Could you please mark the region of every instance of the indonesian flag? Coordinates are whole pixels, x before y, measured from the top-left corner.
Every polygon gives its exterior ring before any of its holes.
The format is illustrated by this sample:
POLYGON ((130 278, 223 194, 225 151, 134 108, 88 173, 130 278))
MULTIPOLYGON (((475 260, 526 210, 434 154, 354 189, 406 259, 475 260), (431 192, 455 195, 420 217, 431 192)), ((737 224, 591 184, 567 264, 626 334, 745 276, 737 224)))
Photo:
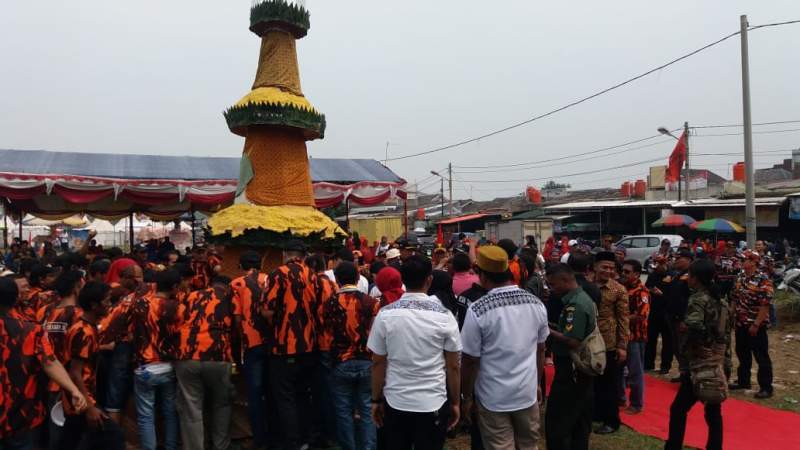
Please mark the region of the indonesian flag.
POLYGON ((685 131, 680 137, 676 145, 669 158, 669 163, 665 177, 667 182, 675 182, 679 180, 681 172, 686 160, 686 154, 687 150, 686 143, 686 134, 685 131))

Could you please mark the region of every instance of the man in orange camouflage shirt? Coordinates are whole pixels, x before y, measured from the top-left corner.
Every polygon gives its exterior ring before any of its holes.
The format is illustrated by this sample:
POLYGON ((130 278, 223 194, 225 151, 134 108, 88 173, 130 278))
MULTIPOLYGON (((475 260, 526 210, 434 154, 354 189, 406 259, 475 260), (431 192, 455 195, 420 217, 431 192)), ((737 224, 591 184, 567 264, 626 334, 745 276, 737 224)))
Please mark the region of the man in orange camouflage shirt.
POLYGON ((623 262, 621 274, 621 279, 627 290, 629 302, 629 319, 630 339, 628 345, 626 366, 628 370, 627 380, 623 373, 620 377, 620 399, 623 405, 626 401, 626 388, 630 387, 630 405, 625 411, 629 414, 637 414, 642 411, 644 396, 644 353, 648 335, 648 318, 650 310, 650 296, 649 291, 641 280, 642 265, 636 260, 630 259, 623 262))
POLYGON ((181 424, 181 435, 184 448, 203 450, 204 446, 204 401, 210 406, 210 435, 213 449, 226 449, 230 447, 230 424, 233 386, 231 382, 232 359, 230 338, 231 334, 232 314, 230 278, 218 276, 213 279, 209 288, 192 292, 180 306, 178 317, 181 322, 179 329, 180 360, 174 363, 178 384, 177 408, 181 424))
POLYGON ((90 280, 82 289, 77 301, 83 312, 83 316, 68 329, 66 337, 65 365, 71 378, 87 400, 88 407, 84 412, 75 407, 67 392, 62 392, 62 403, 65 416, 65 420, 57 447, 62 450, 70 450, 79 448, 124 450, 124 436, 120 427, 96 404, 97 393, 96 378, 97 358, 100 349, 98 323, 108 312, 110 305, 110 289, 108 285, 90 280))
MULTIPOLYGON (((235 333, 239 333, 243 357, 243 373, 247 394, 248 414, 250 421, 254 447, 258 448, 266 446, 271 435, 268 430, 274 427, 272 408, 267 409, 267 370, 269 350, 269 331, 267 321, 261 314, 264 288, 266 283, 266 274, 260 273, 261 257, 256 251, 245 251, 240 256, 239 265, 244 274, 231 282, 233 313, 233 328, 235 333)), ((238 362, 242 355, 234 355, 238 362)))
POLYGON ((70 401, 79 410, 86 409, 86 399, 70 379, 63 367, 55 357, 49 341, 41 326, 23 319, 14 309, 19 293, 14 279, 0 277, 0 399, 0 448, 28 449, 33 447, 33 431, 43 423, 46 413, 38 387, 40 377, 43 372, 58 385, 69 392, 70 401))
POLYGON ((268 278, 264 315, 270 323, 272 331, 270 366, 271 385, 277 409, 281 412, 281 424, 285 439, 284 448, 291 450, 299 449, 305 444, 304 440, 311 434, 308 425, 308 419, 311 415, 309 392, 313 382, 314 371, 316 364, 316 334, 314 317, 317 310, 318 302, 316 290, 317 283, 315 274, 303 263, 306 249, 302 241, 289 241, 283 252, 284 264, 273 271, 268 278))

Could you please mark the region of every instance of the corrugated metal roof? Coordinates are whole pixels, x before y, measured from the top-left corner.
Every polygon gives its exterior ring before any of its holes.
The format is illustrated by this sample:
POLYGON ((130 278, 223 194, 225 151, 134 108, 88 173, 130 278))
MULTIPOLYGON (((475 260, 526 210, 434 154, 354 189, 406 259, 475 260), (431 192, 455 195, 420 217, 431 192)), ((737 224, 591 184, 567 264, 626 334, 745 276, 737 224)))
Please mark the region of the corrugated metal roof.
POLYGON ((656 201, 636 200, 632 201, 624 200, 614 200, 610 201, 600 201, 574 202, 547 206, 543 209, 552 211, 577 209, 614 208, 660 206, 671 206, 672 202, 666 201, 656 201))
MULTIPOLYGON (((41 175, 48 174, 59 174, 94 177, 134 179, 197 180, 212 179, 239 179, 239 158, 221 157, 202 157, 64 152, 38 150, 0 150, 0 172, 20 173, 41 175)), ((311 158, 310 163, 312 181, 345 184, 362 181, 391 182, 403 182, 404 180, 378 161, 370 159, 347 159, 311 158)))

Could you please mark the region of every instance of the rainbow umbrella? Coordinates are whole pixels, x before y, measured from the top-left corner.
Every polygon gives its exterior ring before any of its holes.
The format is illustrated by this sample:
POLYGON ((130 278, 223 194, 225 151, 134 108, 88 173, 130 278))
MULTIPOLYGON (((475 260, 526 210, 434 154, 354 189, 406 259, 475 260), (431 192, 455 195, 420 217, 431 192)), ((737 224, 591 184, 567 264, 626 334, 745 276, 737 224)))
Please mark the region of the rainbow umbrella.
POLYGON ((723 219, 708 219, 691 224, 691 228, 697 231, 703 232, 726 233, 744 233, 745 229, 741 226, 731 221, 723 219))
POLYGON ((690 226, 697 222, 692 217, 685 215, 678 214, 674 214, 669 216, 664 217, 652 223, 652 227, 673 227, 690 226))

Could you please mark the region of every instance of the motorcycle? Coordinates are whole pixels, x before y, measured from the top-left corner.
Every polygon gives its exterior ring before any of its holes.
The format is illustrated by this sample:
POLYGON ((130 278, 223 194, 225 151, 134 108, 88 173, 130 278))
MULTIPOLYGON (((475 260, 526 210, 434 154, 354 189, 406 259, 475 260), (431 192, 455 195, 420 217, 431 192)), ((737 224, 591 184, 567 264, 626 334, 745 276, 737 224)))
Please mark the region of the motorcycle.
POLYGON ((800 268, 798 268, 796 264, 791 264, 784 267, 781 275, 782 279, 778 286, 777 290, 782 290, 793 293, 796 295, 800 295, 800 268))

